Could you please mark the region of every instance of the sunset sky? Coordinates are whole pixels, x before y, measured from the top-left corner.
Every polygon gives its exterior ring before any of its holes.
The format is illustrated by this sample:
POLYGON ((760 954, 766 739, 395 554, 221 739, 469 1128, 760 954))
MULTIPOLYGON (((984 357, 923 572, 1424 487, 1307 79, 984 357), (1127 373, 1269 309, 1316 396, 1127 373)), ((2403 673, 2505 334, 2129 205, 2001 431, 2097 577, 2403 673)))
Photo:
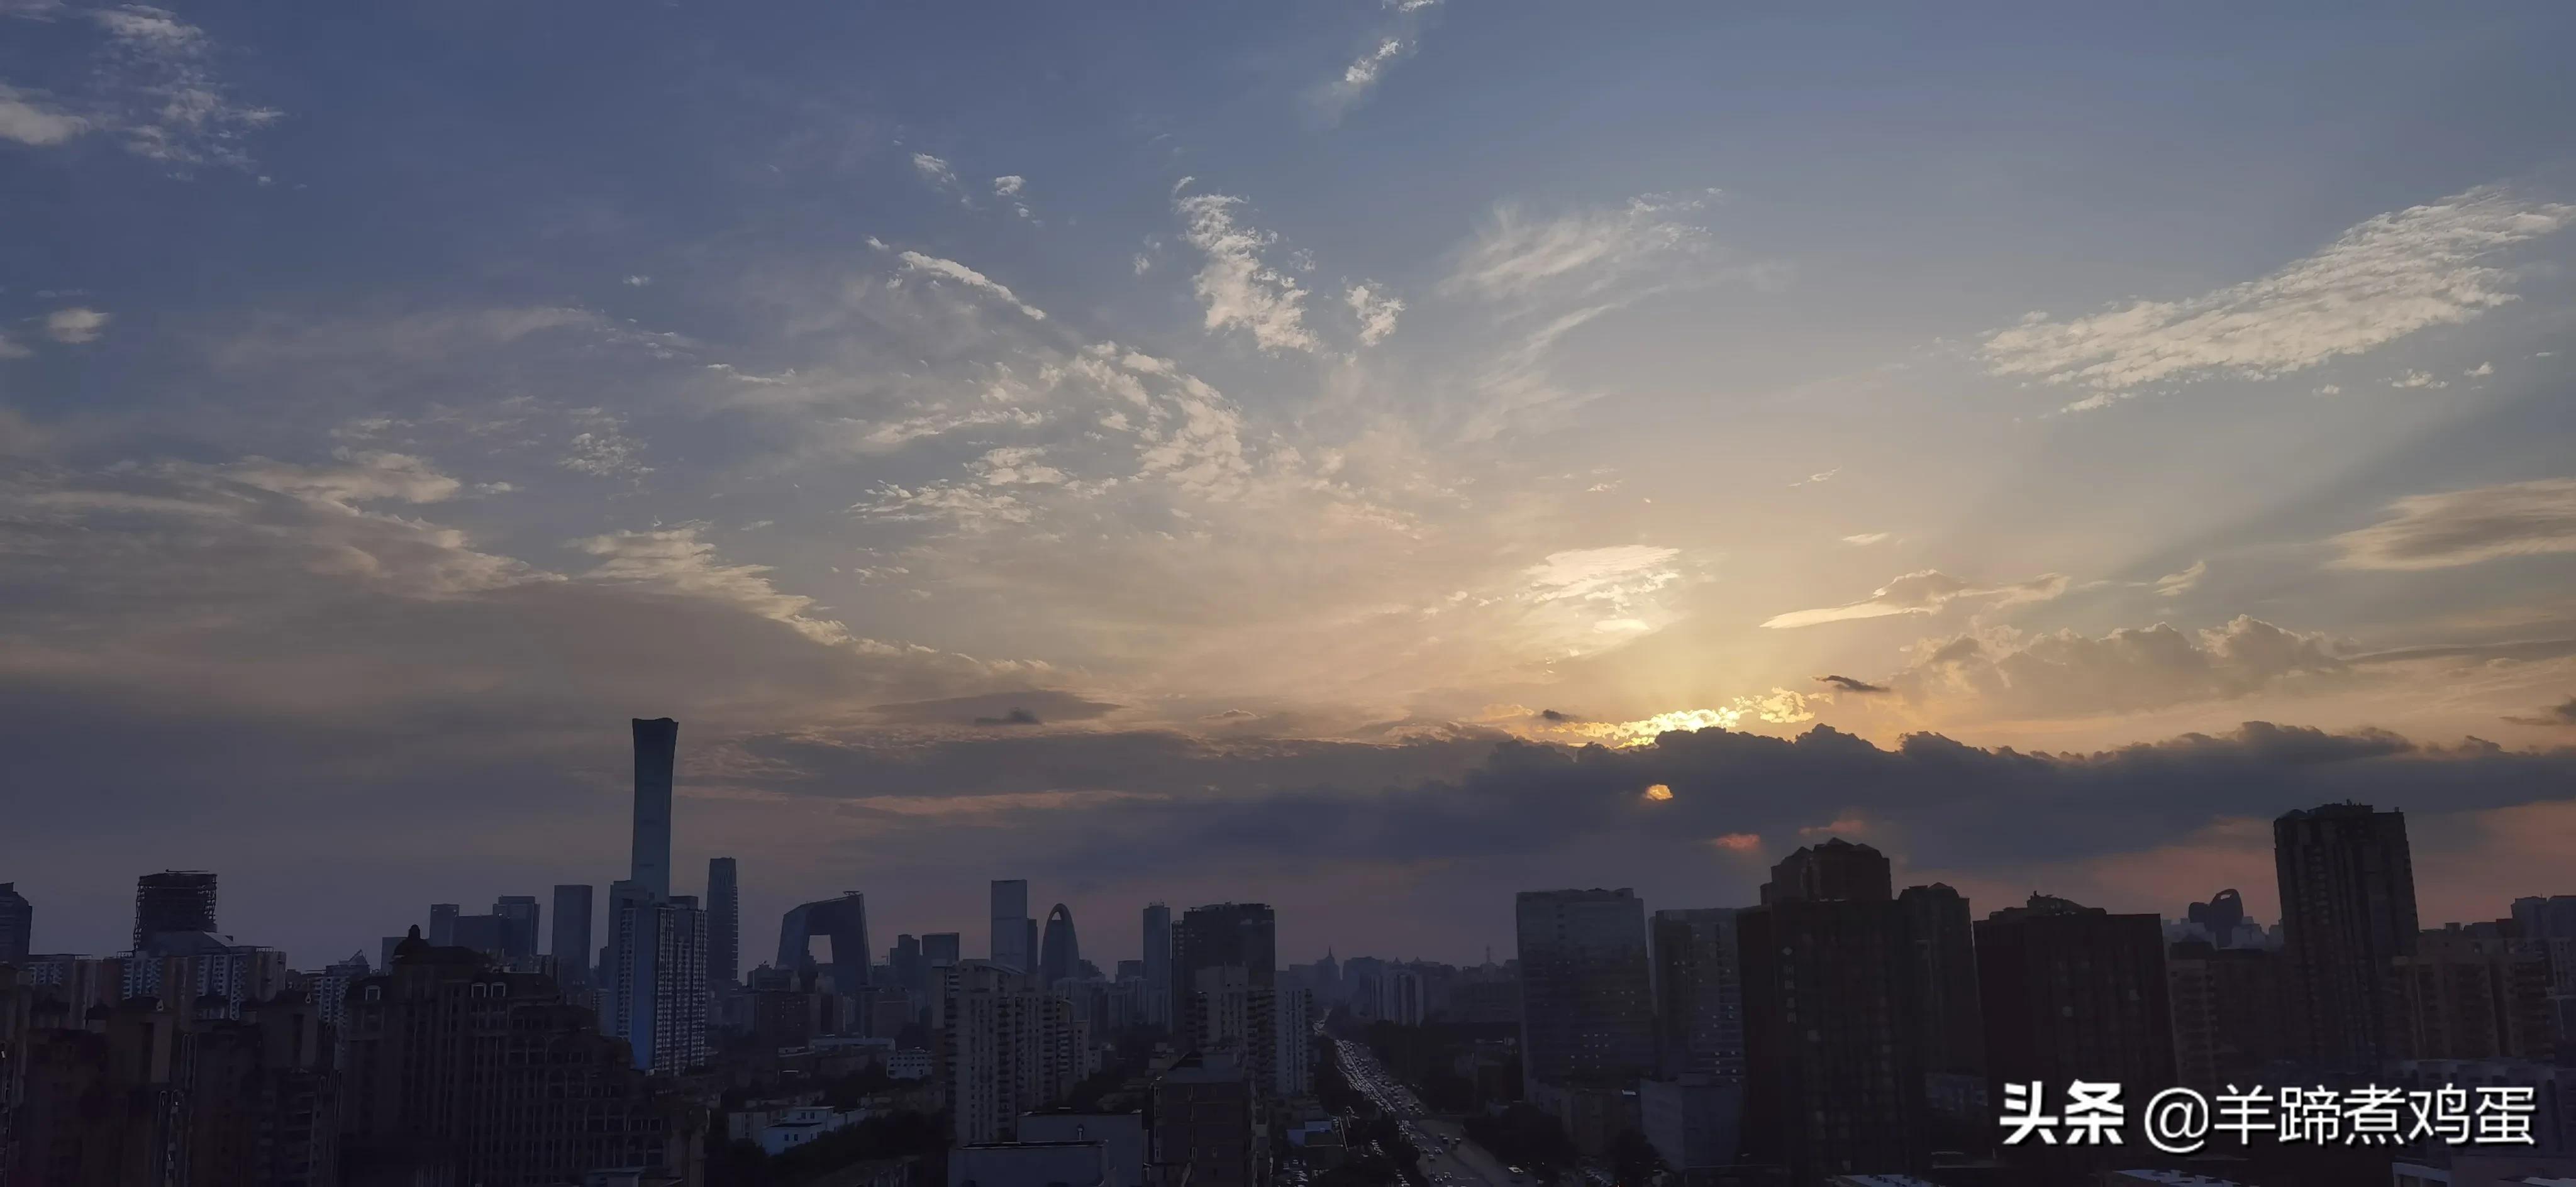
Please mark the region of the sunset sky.
POLYGON ((958 929, 981 954, 986 879, 1028 877, 1035 911, 1067 901, 1095 960, 1133 955, 1143 902, 1272 901, 1287 960, 1338 950, 1466 961, 1510 954, 1512 890, 1634 885, 1653 908, 1747 904, 1769 861, 1829 834, 1880 845, 1906 881, 1949 880, 1986 911, 2035 890, 2167 916, 2227 885, 2274 919, 2269 817, 2346 796, 2409 812, 2426 921, 2498 917, 2513 897, 2576 885, 2576 73, 2576 6, 1894 6, 1827 17, 1797 5, 1400 0, 1177 4, 0 5, 0 874, 37 903, 37 950, 115 951, 141 871, 217 869, 227 931, 319 965, 456 903, 623 876, 629 716, 680 718, 679 890, 717 853, 742 859, 747 953, 764 957, 786 905, 857 888, 878 935, 958 929))

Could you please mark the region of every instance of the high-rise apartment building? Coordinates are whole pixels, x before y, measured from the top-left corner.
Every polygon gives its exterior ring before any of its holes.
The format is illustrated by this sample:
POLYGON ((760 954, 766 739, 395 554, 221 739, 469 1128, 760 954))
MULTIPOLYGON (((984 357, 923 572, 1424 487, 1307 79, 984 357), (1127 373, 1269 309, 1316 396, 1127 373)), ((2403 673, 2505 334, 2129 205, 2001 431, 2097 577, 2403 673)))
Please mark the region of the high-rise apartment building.
POLYGON ((1927 1073, 1980 1077, 1985 1068, 1985 1046, 1976 945, 1968 899, 1946 884, 1908 887, 1897 898, 1906 922, 1914 963, 1916 1030, 1921 1043, 1927 1073))
POLYGON ((627 1040, 635 1068, 657 1074, 675 1075, 704 1061, 707 1055, 706 915, 691 895, 656 901, 632 892, 617 903, 613 949, 619 962, 611 972, 611 989, 618 1008, 615 1034, 627 1040))
POLYGON ((1153 1091, 1155 1125, 1152 1132, 1153 1164, 1174 1169, 1175 1180, 1193 1187, 1252 1187, 1261 1180, 1260 1168, 1264 1153, 1257 1141, 1255 1124, 1260 1096, 1252 1070, 1227 1051, 1203 1051, 1186 1055, 1156 1081, 1153 1091))
POLYGON ((2542 943, 2518 937, 2482 936, 2455 931, 2426 931, 2419 938, 2414 953, 2393 960, 2394 987, 2390 1040, 2392 1058, 2410 1060, 2551 1059, 2558 1041, 2551 1000, 2553 965, 2542 943))
POLYGON ((592 929, 594 916, 593 887, 586 884, 559 884, 553 888, 553 921, 551 951, 555 964, 555 978, 562 989, 576 993, 588 989, 593 981, 592 929))
POLYGON ((632 719, 634 762, 632 835, 629 879, 646 889, 658 900, 671 898, 671 868, 672 806, 678 723, 670 718, 632 719))
POLYGON ((1643 902, 1630 889, 1521 891, 1516 898, 1516 925, 1523 1004, 1521 1028, 1524 1077, 1527 1084, 1622 1088, 1656 1072, 1656 1026, 1643 902))
POLYGON ((1065 998, 1036 989, 1027 974, 987 961, 966 961, 943 968, 939 1061, 945 1070, 956 1145, 998 1142, 1013 1138, 1018 1117, 1058 1099, 1085 1075, 1089 1032, 1065 998))
POLYGON ((31 902, 16 891, 13 883, 0 883, 0 965, 21 966, 25 964, 31 949, 33 908, 31 902))
POLYGON ((2377 812, 2365 805, 2346 803, 2287 813, 2274 822, 2275 851, 2290 992, 2306 1031, 2305 1059, 2324 1067, 2373 1072, 2389 1057, 2388 1024, 2395 1006, 2395 959, 2413 954, 2419 930, 2409 847, 2402 812, 2377 812))
POLYGON ((2190 939, 2169 945, 2166 966, 2174 1033, 2177 1083, 2211 1096, 2231 1085, 2256 1085, 2269 1065, 2304 1050, 2297 1019, 2288 1007, 2281 953, 2258 947, 2218 947, 2206 940, 2190 939))
POLYGON ((131 949, 140 950, 151 935, 162 932, 213 932, 217 930, 217 875, 208 871, 170 871, 144 875, 138 879, 131 949))
MULTIPOLYGON (((2165 1087, 2176 1083, 2174 1032, 2161 919, 2153 914, 2117 914, 2034 893, 2025 906, 2000 910, 1974 924, 1991 1100, 2004 1100, 2003 1084, 2041 1082, 2054 1091, 2075 1080, 2165 1087)), ((2105 1169, 2091 1162, 2100 1149, 2053 1148, 2015 1151, 2013 1160, 2069 1171, 2105 1169)), ((2132 1132, 2126 1144, 2142 1145, 2144 1134, 2132 1132)))
POLYGON ((1280 988, 1271 996, 1274 1008, 1272 1073, 1276 1098, 1286 1101, 1313 1093, 1313 1028, 1319 1020, 1312 991, 1304 987, 1280 988))
POLYGON ((1885 858, 1872 847, 1831 837, 1823 843, 1795 850, 1772 869, 1772 880, 1761 888, 1761 902, 1766 905, 1780 901, 1884 901, 1893 897, 1891 869, 1885 858))
POLYGON ((1661 1070, 1670 1075, 1696 1075, 1740 1081, 1744 1074, 1744 1031, 1740 956, 1737 951, 1734 908, 1658 910, 1651 920, 1661 1070))
POLYGON ((1019 972, 1034 973, 1036 955, 1028 938, 1032 923, 1028 915, 1028 884, 1024 879, 993 880, 990 885, 990 930, 988 956, 991 963, 1019 972))
POLYGON ((710 858, 707 877, 708 951, 708 980, 711 985, 736 985, 740 978, 740 915, 737 859, 730 857, 710 858))

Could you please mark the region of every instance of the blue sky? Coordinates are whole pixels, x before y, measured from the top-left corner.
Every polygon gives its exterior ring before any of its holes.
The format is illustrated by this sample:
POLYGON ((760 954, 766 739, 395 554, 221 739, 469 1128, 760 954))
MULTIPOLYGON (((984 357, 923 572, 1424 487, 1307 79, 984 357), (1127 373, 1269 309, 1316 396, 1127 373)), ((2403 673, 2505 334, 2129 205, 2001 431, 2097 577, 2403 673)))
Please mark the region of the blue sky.
MULTIPOLYGON (((981 879, 1027 875, 1089 917, 1153 898, 1277 898, 1292 953, 1331 942, 1462 958, 1503 937, 1509 889, 1530 876, 1590 883, 1631 866, 1667 906, 1731 902, 1801 836, 1839 831, 1982 893, 2039 883, 2141 910, 2238 880, 2259 908, 2270 789, 2091 848, 1974 853, 1906 808, 1731 785, 1685 830, 1629 813, 1545 852, 1518 840, 1203 860, 1302 787, 1343 811, 1393 787, 1483 787, 1502 740, 1666 753, 1659 730, 1698 727, 2105 755, 2209 739, 2278 757, 2244 722, 2409 742, 2398 768, 2450 788, 2481 749, 2555 762, 2576 723, 2576 435, 2568 347, 2576 338, 2576 101, 2562 59, 2576 22, 2564 5, 1880 9, 1404 0, 1289 5, 895 6, 98 6, 10 0, 0 22, 0 517, 0 692, 25 709, 11 741, 50 787, 4 856, 70 947, 108 944, 125 891, 90 866, 217 865, 253 932, 312 954, 360 943, 439 902, 614 875, 622 716, 683 718, 682 864, 738 853, 753 915, 863 881, 900 930, 971 929, 981 879), (316 915, 298 886, 340 867, 370 889, 316 915)), ((2528 865, 2512 846, 2576 832, 2564 799, 2456 802, 2423 789, 2429 902, 2477 915, 2528 865)))

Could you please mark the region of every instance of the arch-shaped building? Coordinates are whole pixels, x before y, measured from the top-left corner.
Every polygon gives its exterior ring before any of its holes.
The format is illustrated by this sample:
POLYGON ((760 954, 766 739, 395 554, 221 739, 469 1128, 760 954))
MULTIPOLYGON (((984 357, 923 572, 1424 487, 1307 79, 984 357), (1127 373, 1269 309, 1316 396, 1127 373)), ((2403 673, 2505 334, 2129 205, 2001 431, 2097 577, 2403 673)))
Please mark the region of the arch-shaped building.
POLYGON ((853 891, 834 899, 805 903, 786 912, 782 921, 776 968, 803 972, 819 968, 811 953, 811 940, 818 935, 830 939, 830 962, 820 967, 829 977, 835 993, 849 993, 868 984, 872 959, 863 894, 853 891))
POLYGON ((1042 985, 1051 987, 1059 981, 1079 976, 1080 960, 1074 923, 1067 905, 1058 902, 1050 911, 1044 925, 1039 963, 1039 980, 1042 985))

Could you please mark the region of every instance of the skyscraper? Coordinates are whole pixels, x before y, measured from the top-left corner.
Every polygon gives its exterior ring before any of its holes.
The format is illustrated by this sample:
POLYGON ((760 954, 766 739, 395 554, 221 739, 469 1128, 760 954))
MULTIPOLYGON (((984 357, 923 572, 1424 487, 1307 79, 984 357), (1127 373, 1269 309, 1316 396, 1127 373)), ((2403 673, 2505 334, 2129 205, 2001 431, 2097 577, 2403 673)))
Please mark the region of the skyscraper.
POLYGON ((541 908, 534 896, 502 896, 495 903, 491 913, 501 921, 500 949, 506 962, 517 968, 531 967, 537 955, 541 921, 541 908))
POLYGON ((1890 865, 1876 849, 1835 838, 1814 846, 1799 848, 1772 868, 1772 881, 1761 887, 1761 903, 1768 904, 1778 901, 1884 901, 1893 897, 1890 865))
POLYGON ((1946 884, 1909 887, 1897 897, 1905 918, 1914 964, 1914 1005, 1926 1072, 1964 1075, 1983 1074, 1985 1048, 1975 935, 1968 900, 1946 884))
POLYGON ((171 871, 144 875, 138 879, 132 949, 141 950, 150 936, 162 932, 211 932, 217 930, 217 876, 209 871, 171 871))
POLYGON ((1741 975, 1733 908, 1657 910, 1651 920, 1662 1068, 1672 1075, 1694 1074, 1739 1081, 1744 1075, 1744 1032, 1741 975))
POLYGON ((2367 805, 2344 803, 2287 813, 2275 820, 2276 861, 2291 1001, 2306 1023, 2308 1060, 2329 1067, 2373 1071, 2389 1056, 2388 1025, 2396 1013, 2394 959, 2414 954, 2419 924, 2403 813, 2374 811, 2367 805))
POLYGON ((1034 953, 1029 949, 1028 938, 1031 922, 1028 916, 1028 883, 1024 880, 993 880, 990 885, 990 938, 988 952, 991 963, 1015 971, 1026 973, 1035 971, 1034 953))
POLYGON ((15 890, 14 883, 0 883, 0 965, 24 966, 30 951, 33 911, 32 904, 15 890))
POLYGON ((1628 1088, 1636 1079, 1653 1075, 1656 1065, 1656 1029, 1643 904, 1630 889, 1523 891, 1516 896, 1516 926, 1523 999, 1521 1039, 1526 1084, 1571 1087, 1628 1088))
POLYGON ((613 995, 618 1008, 614 1034, 627 1040, 636 1069, 673 1076, 705 1060, 707 1053, 706 915, 692 895, 658 900, 628 881, 612 888, 616 966, 611 970, 613 995))
POLYGON ((811 941, 819 935, 830 941, 830 964, 824 968, 834 994, 851 995, 869 984, 872 955, 868 932, 864 895, 852 890, 837 898, 801 904, 783 915, 775 969, 810 973, 818 968, 811 954, 811 941))
POLYGON ((676 752, 677 722, 669 718, 633 719, 634 781, 631 855, 629 879, 648 890, 657 901, 671 897, 670 858, 672 827, 671 813, 676 752))
POLYGON ((586 989, 592 981, 592 959, 593 887, 586 884, 559 884, 553 888, 553 910, 552 953, 556 966, 555 976, 560 987, 571 991, 586 989))
POLYGON ((1066 905, 1058 902, 1051 910, 1045 922, 1039 967, 1039 985, 1052 988, 1057 982, 1078 976, 1080 957, 1074 923, 1066 905))
POLYGON ((961 939, 959 933, 926 933, 921 938, 922 958, 925 969, 935 969, 953 966, 962 960, 961 939))
POLYGON ((710 858, 707 878, 708 952, 708 979, 710 984, 731 985, 740 981, 740 919, 736 859, 731 857, 710 858))
POLYGON ((456 924, 461 915, 461 905, 453 903, 434 903, 430 905, 427 941, 434 946, 443 947, 456 945, 456 924))
POLYGON ((1173 931, 1171 911, 1166 904, 1155 902, 1147 905, 1142 911, 1142 958, 1145 1000, 1143 1008, 1147 1021, 1152 1025, 1168 1028, 1172 1025, 1172 975, 1173 931))

